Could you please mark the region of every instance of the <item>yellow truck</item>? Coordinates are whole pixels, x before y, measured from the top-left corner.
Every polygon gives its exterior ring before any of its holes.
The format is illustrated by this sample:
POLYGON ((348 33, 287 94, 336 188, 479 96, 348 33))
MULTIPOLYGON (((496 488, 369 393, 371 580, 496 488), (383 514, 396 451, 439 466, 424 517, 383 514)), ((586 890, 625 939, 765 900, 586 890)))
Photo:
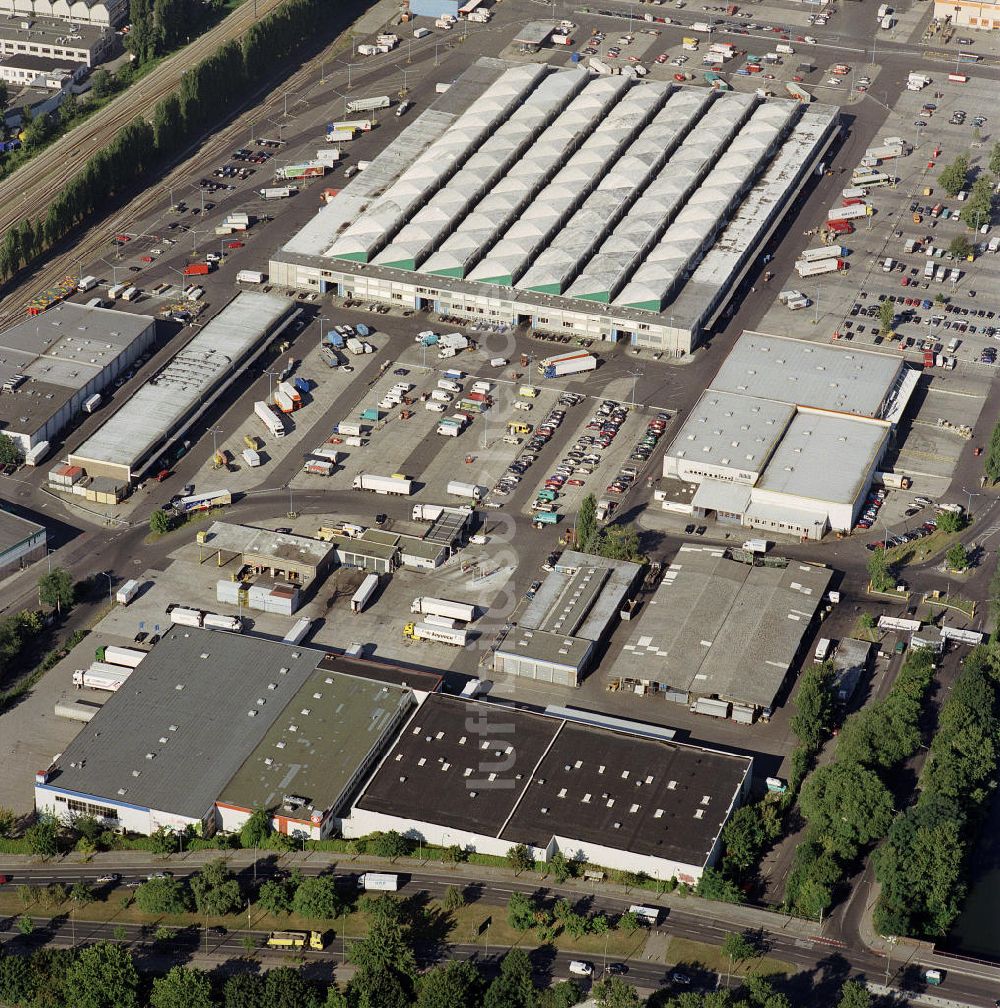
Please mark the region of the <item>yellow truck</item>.
POLYGON ((316 931, 277 931, 271 933, 267 941, 267 946, 273 948, 287 948, 302 949, 306 948, 316 951, 322 951, 325 946, 323 933, 316 931))
POLYGON ((521 434, 525 435, 530 434, 533 428, 531 424, 520 421, 511 421, 507 423, 507 432, 511 435, 521 434))

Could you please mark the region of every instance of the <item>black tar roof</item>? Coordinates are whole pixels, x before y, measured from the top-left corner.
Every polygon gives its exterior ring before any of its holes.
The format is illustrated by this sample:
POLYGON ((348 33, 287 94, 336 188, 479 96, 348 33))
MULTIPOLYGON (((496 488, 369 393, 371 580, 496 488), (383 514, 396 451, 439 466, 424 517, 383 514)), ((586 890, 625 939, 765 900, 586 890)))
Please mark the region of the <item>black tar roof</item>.
POLYGON ((429 697, 403 730, 397 742, 356 803, 359 808, 544 847, 553 836, 703 866, 752 767, 752 758, 647 738, 493 704, 463 701, 440 694, 429 697))
POLYGON ((328 653, 323 658, 319 666, 326 670, 361 677, 391 685, 403 686, 419 692, 436 692, 442 683, 443 677, 440 673, 384 663, 365 658, 356 658, 345 655, 328 653))

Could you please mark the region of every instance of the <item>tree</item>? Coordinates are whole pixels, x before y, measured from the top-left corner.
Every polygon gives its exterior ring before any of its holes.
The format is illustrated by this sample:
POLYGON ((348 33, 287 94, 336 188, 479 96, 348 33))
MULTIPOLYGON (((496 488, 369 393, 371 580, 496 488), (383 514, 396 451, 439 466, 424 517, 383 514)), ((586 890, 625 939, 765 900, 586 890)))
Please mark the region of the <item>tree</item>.
POLYGON ((513 948, 506 955, 501 963, 499 974, 488 989, 482 1003, 482 1008, 535 1008, 537 997, 532 981, 532 974, 530 961, 526 952, 519 948, 513 948))
POLYGON ((0 1003, 18 1005, 29 1003, 36 993, 36 978, 33 974, 26 957, 18 955, 5 955, 0 958, 0 1003))
POLYGON ((716 869, 707 866, 698 882, 694 892, 703 898, 732 903, 742 903, 743 895, 737 886, 728 880, 716 869))
MULTIPOLYGON (((161 509, 156 509, 151 514, 149 520, 149 528, 151 533, 155 535, 163 535, 170 531, 172 522, 170 517, 167 512, 161 509)), ((251 820, 244 824, 244 829, 248 826, 251 820)))
POLYGON ((549 865, 556 880, 560 885, 575 874, 573 863, 569 861, 561 851, 556 851, 549 861, 549 865))
POLYGON ((641 1008, 643 1000, 631 985, 618 976, 607 976, 599 981, 594 987, 592 992, 599 1008, 641 1008))
POLYGON ((972 253, 972 247, 965 235, 960 234, 950 241, 949 252, 958 259, 964 259, 972 253))
POLYGON ((610 525, 601 530, 588 545, 586 552, 608 558, 633 562, 642 562, 644 558, 640 550, 638 533, 633 523, 610 525))
POLYGON ((100 100, 108 96, 112 93, 114 88, 113 79, 106 69, 100 68, 95 71, 91 77, 91 94, 95 99, 100 100))
POLYGON ((526 871, 533 870, 535 866, 535 861, 526 845, 522 844, 518 844, 509 848, 506 857, 509 866, 514 872, 516 876, 526 871))
MULTIPOLYGON (((241 828, 239 834, 240 846, 245 849, 262 847, 272 831, 272 815, 266 808, 256 807, 241 828)), ((153 528, 151 516, 150 525, 152 531, 159 531, 153 528)))
POLYGON ((55 856, 59 852, 58 837, 58 829, 55 819, 49 816, 44 816, 25 831, 25 840, 31 854, 38 856, 47 857, 55 856))
POLYGON ((262 976, 250 973, 241 973, 228 978, 225 982, 223 989, 223 1002, 224 1008, 263 1008, 264 981, 262 976))
POLYGON ((319 999, 316 989, 299 970, 287 967, 280 967, 267 971, 264 982, 263 1004, 269 1008, 319 1008, 319 999))
POLYGON ((219 858, 207 864, 190 879, 190 889, 193 896, 196 910, 201 916, 224 916, 238 910, 243 904, 242 894, 238 882, 228 869, 225 859, 219 858))
POLYGON ((297 884, 287 880, 268 880, 260 888, 257 899, 258 905, 270 914, 276 915, 292 912, 293 900, 297 884))
POLYGON ((0 838, 11 838, 16 827, 18 817, 12 809, 6 807, 0 806, 0 838))
POLYGON ((894 811, 892 797, 877 774, 865 767, 841 760, 818 768, 803 784, 800 799, 800 808, 823 847, 841 857, 852 858, 859 848, 883 836, 891 825, 894 811))
POLYGON ((452 961, 431 970, 422 977, 415 1008, 477 1008, 483 987, 481 976, 473 964, 465 961, 452 961))
POLYGON ((722 951, 734 964, 738 965, 758 955, 757 945, 745 934, 741 933, 727 933, 722 945, 722 951))
POLYGON ((408 985, 398 973, 385 964, 373 964, 359 968, 350 982, 349 988, 351 995, 350 1002, 361 1008, 408 1008, 412 1003, 408 985))
POLYGON ((34 924, 32 918, 26 915, 23 915, 18 918, 17 925, 18 932, 25 937, 29 936, 34 931, 34 924))
POLYGON ((936 516, 937 528, 942 531, 948 533, 956 533, 965 528, 967 521, 964 515, 960 513, 951 511, 942 511, 936 516))
POLYGON ((191 906, 190 894, 187 888, 181 881, 169 876, 162 876, 150 879, 137 888, 135 895, 136 903, 143 912, 150 914, 177 914, 189 911, 191 906))
POLYGON ((369 919, 368 933, 362 940, 352 943, 350 950, 350 959, 360 968, 389 968, 412 983, 417 974, 416 961, 410 945, 408 928, 403 918, 400 905, 386 894, 376 897, 366 897, 361 904, 369 919))
POLYGON ((847 980, 841 990, 841 997, 836 1008, 870 1008, 872 1001, 871 995, 867 989, 861 982, 854 980, 847 980))
POLYGON ((809 666, 802 674, 795 700, 796 711, 791 720, 791 729, 802 744, 812 751, 817 751, 833 726, 834 716, 834 706, 831 686, 832 676, 832 668, 826 663, 809 666))
POLYGON ((322 920, 328 920, 337 917, 341 911, 343 904, 337 891, 335 877, 331 875, 321 875, 302 878, 295 889, 292 905, 295 912, 305 917, 322 920))
POLYGON ((467 852, 458 844, 445 847, 442 852, 442 861, 446 863, 461 863, 466 861, 468 857, 467 852))
POLYGON ((367 839, 367 852, 374 856, 393 859, 408 855, 412 849, 412 843, 396 831, 390 831, 375 833, 367 839))
POLYGON ((640 925, 638 915, 632 911, 625 911, 619 917, 616 926, 618 930, 622 930, 630 934, 634 933, 640 925))
POLYGON ((526 931, 535 925, 535 907, 530 898, 525 893, 515 892, 509 897, 507 917, 509 924, 518 931, 526 931))
POLYGON ((93 890, 86 882, 80 881, 73 884, 69 894, 71 899, 76 903, 80 905, 88 904, 94 901, 95 897, 93 890))
POLYGON ((578 549, 586 551, 597 532, 598 528, 596 517, 597 504, 595 495, 591 493, 584 498, 578 513, 576 525, 576 539, 578 549))
POLYGON ((970 565, 970 561, 968 552, 965 546, 961 543, 957 541, 948 551, 946 555, 946 562, 948 569, 956 571, 965 571, 970 565))
POLYGON ((539 995, 538 1002, 539 1008, 571 1008, 581 1002, 582 996, 579 986, 572 980, 563 981, 544 991, 539 995))
POLYGON ((100 942, 80 948, 75 961, 69 967, 67 980, 69 987, 74 993, 74 1008, 139 1008, 138 992, 139 977, 130 951, 116 943, 100 942))
POLYGON ((8 89, 6 81, 0 81, 0 112, 6 107, 8 100, 8 89))
POLYGON ((215 1003, 212 996, 211 983, 207 974, 201 970, 182 966, 173 966, 166 975, 153 981, 149 1002, 150 1008, 213 1008, 215 1003))
POLYGON ((443 905, 450 913, 466 905, 466 899, 460 886, 448 886, 444 894, 443 905))
POLYGON ((895 318, 895 303, 887 300, 881 303, 879 307, 878 314, 880 333, 884 336, 888 334, 892 331, 895 318))
POLYGON ((943 169, 939 175, 939 183, 950 197, 954 197, 964 188, 968 172, 968 158, 964 155, 959 155, 956 159, 943 169))
POLYGON ((59 614, 63 606, 71 607, 75 598, 74 584, 71 575, 64 569, 56 567, 41 577, 38 583, 38 595, 40 603, 55 607, 59 614))
POLYGON ((23 454, 19 445, 9 435, 0 433, 0 464, 5 465, 19 465, 23 460, 23 454))
POLYGON ((883 592, 892 591, 895 581, 891 574, 884 549, 879 548, 874 550, 868 562, 867 568, 873 590, 883 592))

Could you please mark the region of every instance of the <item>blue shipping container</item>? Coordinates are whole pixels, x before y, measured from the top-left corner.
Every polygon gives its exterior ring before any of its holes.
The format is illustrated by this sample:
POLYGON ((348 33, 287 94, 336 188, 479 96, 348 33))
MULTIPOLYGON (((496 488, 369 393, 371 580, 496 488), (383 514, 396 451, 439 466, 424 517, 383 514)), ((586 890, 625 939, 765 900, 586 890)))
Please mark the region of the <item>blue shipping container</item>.
POLYGON ((579 63, 582 59, 582 53, 576 52, 571 55, 571 63, 579 63))

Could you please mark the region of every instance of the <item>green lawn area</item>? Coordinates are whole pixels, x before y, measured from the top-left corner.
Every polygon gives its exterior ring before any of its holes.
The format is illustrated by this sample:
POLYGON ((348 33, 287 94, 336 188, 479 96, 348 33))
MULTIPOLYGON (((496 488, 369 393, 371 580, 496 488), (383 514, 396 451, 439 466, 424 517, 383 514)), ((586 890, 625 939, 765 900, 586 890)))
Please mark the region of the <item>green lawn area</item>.
POLYGON ((916 564, 923 563, 949 548, 959 539, 961 533, 951 533, 940 530, 936 530, 926 537, 895 547, 886 551, 886 560, 889 566, 898 570, 909 564, 916 564))
MULTIPOLYGON (((668 965, 685 965, 704 970, 725 973, 730 969, 729 959, 723 953, 721 947, 678 937, 670 937, 668 945, 666 959, 668 965)), ((783 974, 787 975, 795 972, 796 968, 788 963, 765 956, 748 960, 736 966, 732 973, 742 975, 749 973, 761 975, 783 974)))

